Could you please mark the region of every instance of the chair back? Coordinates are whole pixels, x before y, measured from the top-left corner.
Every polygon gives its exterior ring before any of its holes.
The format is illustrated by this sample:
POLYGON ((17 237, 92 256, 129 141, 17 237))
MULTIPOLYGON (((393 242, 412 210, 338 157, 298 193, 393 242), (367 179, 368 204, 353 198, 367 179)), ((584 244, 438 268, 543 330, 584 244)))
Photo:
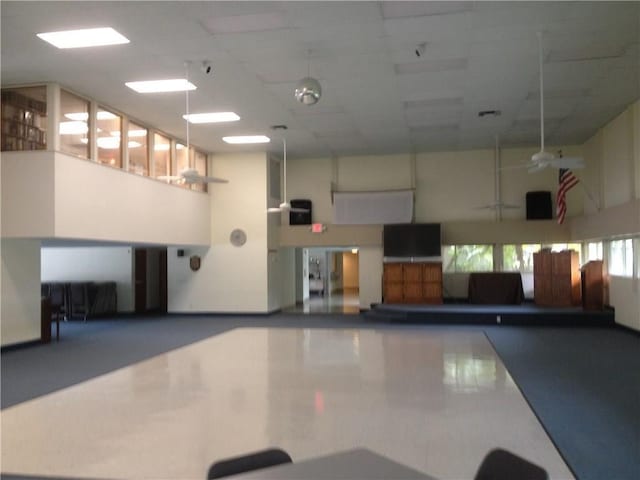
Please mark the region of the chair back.
POLYGON ((275 448, 265 450, 219 461, 211 465, 208 472, 207 479, 209 480, 216 479, 273 466, 286 463, 292 463, 292 459, 285 451, 275 448))
POLYGON ((542 468, 508 451, 501 449, 494 449, 486 455, 473 480, 549 480, 547 472, 542 468))

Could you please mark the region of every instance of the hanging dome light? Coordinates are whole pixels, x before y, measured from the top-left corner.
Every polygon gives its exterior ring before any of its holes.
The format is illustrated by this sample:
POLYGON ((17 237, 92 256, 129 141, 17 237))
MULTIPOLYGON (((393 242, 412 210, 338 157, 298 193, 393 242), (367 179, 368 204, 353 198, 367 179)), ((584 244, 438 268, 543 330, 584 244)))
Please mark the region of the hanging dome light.
POLYGON ((311 105, 315 104, 319 101, 321 94, 321 87, 318 81, 311 77, 304 77, 298 84, 295 91, 295 97, 297 100, 305 105, 311 105))

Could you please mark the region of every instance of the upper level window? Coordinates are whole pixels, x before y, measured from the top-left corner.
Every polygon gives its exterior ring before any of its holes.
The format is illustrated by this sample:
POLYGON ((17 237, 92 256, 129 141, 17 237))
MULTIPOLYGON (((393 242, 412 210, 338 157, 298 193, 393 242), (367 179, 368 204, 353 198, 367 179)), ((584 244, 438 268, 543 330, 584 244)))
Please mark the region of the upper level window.
POLYGON ((46 149, 47 107, 45 86, 2 89, 2 151, 41 150, 46 149))
POLYGON ((122 168, 122 150, 121 146, 122 124, 122 117, 99 106, 97 113, 96 123, 97 139, 97 162, 118 168, 122 168))
MULTIPOLYGON (((187 149, 186 145, 180 143, 176 143, 176 170, 171 174, 175 175, 179 175, 183 171, 190 168, 190 160, 187 149)), ((184 184, 179 184, 184 188, 190 188, 190 185, 184 184)))
POLYGON ((163 135, 154 132, 153 160, 154 174, 156 178, 160 176, 166 176, 170 175, 171 159, 171 140, 163 135))
POLYGON ((610 242, 609 273, 615 275, 629 277, 633 276, 633 240, 629 237, 628 239, 618 240, 614 240, 610 242))
MULTIPOLYGON (((194 167, 201 176, 207 176, 207 156, 205 153, 195 150, 194 155, 194 167)), ((207 183, 197 183, 193 185, 193 189, 198 191, 207 192, 207 183)))
POLYGON ((148 133, 147 129, 132 122, 129 122, 128 135, 128 144, 127 144, 129 155, 129 171, 141 175, 148 175, 149 171, 149 164, 147 143, 148 133))
POLYGON ((456 245, 454 246, 444 246, 443 251, 443 272, 472 272, 493 271, 493 245, 456 245))
POLYGON ((517 245, 503 245, 503 271, 516 271, 524 273, 533 272, 533 254, 541 249, 540 244, 519 244, 517 245))
POLYGON ((60 112, 59 123, 60 149, 62 152, 78 156, 84 158, 89 158, 89 101, 64 90, 60 90, 60 112))

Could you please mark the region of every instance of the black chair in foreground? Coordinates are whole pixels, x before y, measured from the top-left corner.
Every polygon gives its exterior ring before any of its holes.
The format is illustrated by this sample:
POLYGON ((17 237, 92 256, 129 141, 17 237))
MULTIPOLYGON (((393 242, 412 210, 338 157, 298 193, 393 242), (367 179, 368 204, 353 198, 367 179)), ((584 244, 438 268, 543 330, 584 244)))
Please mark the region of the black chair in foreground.
POLYGON ((221 478, 242 473, 287 463, 292 463, 291 457, 284 451, 280 449, 274 448, 215 462, 209 469, 207 479, 209 480, 221 478))
POLYGON ((508 451, 501 449, 494 449, 486 455, 473 480, 549 480, 547 472, 542 468, 508 451))

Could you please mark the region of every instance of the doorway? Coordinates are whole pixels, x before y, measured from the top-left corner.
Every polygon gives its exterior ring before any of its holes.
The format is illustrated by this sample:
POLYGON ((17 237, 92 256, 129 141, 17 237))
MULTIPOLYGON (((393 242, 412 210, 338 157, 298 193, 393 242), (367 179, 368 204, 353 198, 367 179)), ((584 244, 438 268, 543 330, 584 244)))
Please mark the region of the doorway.
POLYGON ((167 313, 168 294, 167 285, 167 247, 155 247, 153 248, 136 248, 134 259, 134 309, 135 313, 140 314, 151 312, 158 313, 167 313))
POLYGON ((291 310, 300 313, 349 313, 356 314, 360 313, 359 294, 359 257, 357 248, 333 247, 322 247, 320 248, 300 248, 296 253, 296 262, 303 262, 302 268, 296 269, 300 278, 296 279, 297 289, 302 294, 297 296, 297 305, 291 310))

